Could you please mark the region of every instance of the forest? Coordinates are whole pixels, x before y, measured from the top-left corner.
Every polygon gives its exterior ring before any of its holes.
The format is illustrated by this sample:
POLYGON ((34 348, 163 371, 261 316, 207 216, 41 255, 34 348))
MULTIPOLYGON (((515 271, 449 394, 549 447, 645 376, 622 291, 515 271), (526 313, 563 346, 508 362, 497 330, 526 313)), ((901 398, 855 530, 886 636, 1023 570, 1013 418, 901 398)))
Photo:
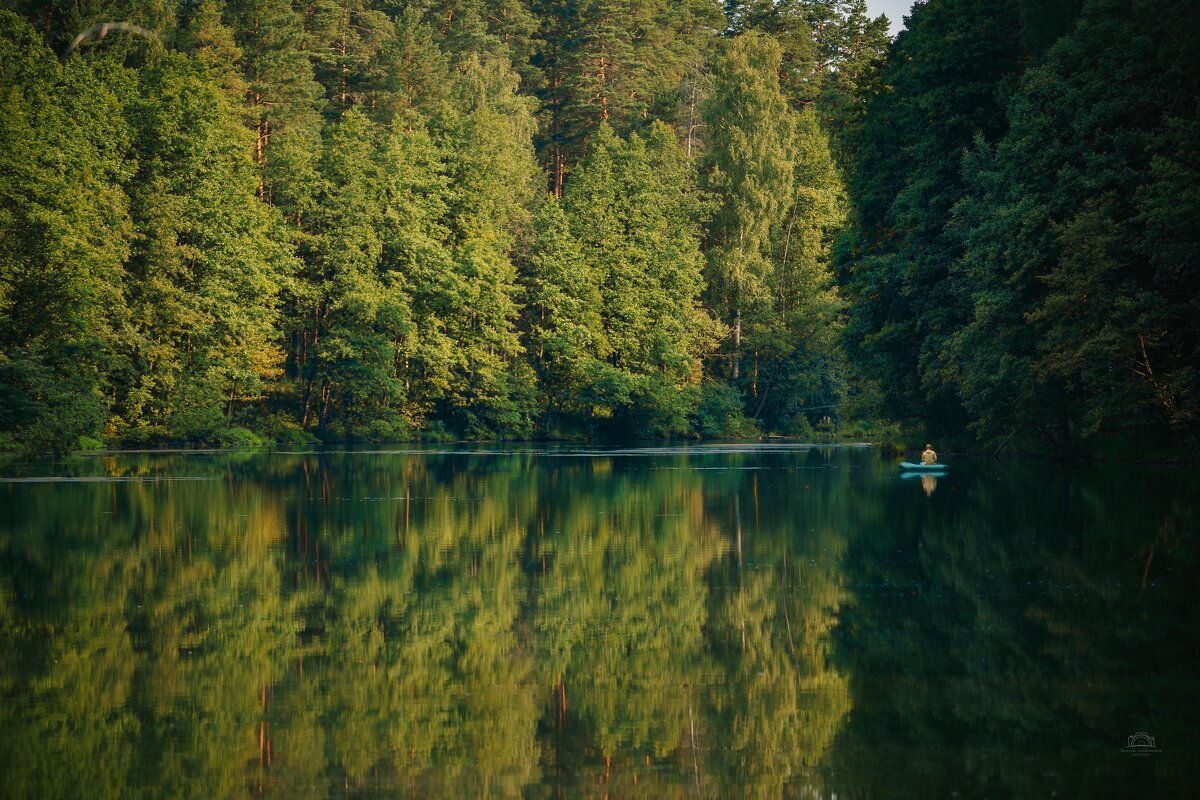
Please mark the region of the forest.
POLYGON ((1085 456, 1195 453, 1200 424, 1200 1, 1187 0, 929 0, 916 4, 897 38, 858 0, 226 0, 3 0, 0 4, 0 449, 34 455, 111 446, 300 444, 313 441, 722 437, 902 432, 968 449, 1085 456))

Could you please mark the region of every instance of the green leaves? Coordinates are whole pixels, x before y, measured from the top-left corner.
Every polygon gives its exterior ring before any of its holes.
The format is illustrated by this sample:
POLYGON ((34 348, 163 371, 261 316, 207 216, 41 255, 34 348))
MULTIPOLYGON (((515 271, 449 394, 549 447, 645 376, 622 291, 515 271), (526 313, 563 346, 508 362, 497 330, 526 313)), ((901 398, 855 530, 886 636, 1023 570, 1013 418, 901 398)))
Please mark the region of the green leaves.
POLYGON ((965 203, 961 231, 969 247, 962 263, 971 282, 976 318, 965 326, 952 355, 964 373, 988 393, 973 401, 980 436, 993 439, 1015 433, 1023 444, 1049 439, 1062 448, 1106 448, 1116 441, 1185 436, 1194 422, 1194 331, 1190 310, 1195 283, 1178 279, 1188 272, 1176 236, 1194 236, 1175 223, 1156 229, 1145 224, 1159 217, 1165 192, 1173 196, 1171 216, 1189 205, 1189 193, 1178 184, 1179 174, 1156 155, 1170 148, 1184 164, 1188 158, 1168 117, 1184 102, 1194 118, 1195 80, 1165 77, 1185 73, 1194 62, 1183 27, 1171 28, 1170 18, 1139 9, 1131 16, 1109 3, 1096 3, 1086 7, 1074 29, 1047 52, 1044 63, 1028 70, 1007 105, 1011 132, 968 173, 974 195, 965 203), (994 386, 1008 376, 992 367, 1001 342, 1009 364, 1026 374, 1018 384, 1024 416, 1004 411, 994 386), (1117 36, 1128 39, 1121 53, 1102 55, 1099 46, 1117 36))
MULTIPOLYGON (((680 434, 687 430, 681 389, 699 381, 701 355, 715 344, 718 328, 698 302, 703 287, 699 219, 701 206, 692 171, 669 129, 656 123, 645 140, 634 133, 626 142, 602 125, 591 145, 591 153, 567 188, 564 205, 579 252, 581 282, 567 288, 584 308, 598 299, 598 314, 590 310, 571 323, 590 326, 587 346, 571 370, 576 380, 585 373, 581 411, 631 432, 658 435, 680 434)), ((559 232, 557 246, 570 253, 573 243, 559 232)))
POLYGON ((929 3, 916 9, 909 29, 897 39, 884 79, 889 88, 874 101, 856 141, 859 166, 851 186, 858 212, 854 230, 842 247, 841 274, 852 301, 848 341, 851 354, 880 379, 891 415, 994 444, 1011 441, 1018 448, 1093 453, 1119 448, 1120 440, 1195 441, 1196 286, 1191 268, 1195 226, 1182 220, 1197 204, 1184 175, 1195 176, 1194 148, 1184 143, 1195 118, 1195 34, 1183 21, 1192 3, 1160 10, 1096 0, 1077 13, 1067 5, 929 3))
MULTIPOLYGON (((881 77, 883 86, 867 107, 866 118, 848 146, 857 162, 848 184, 856 212, 853 229, 844 242, 839 270, 850 307, 846 341, 850 357, 880 379, 886 396, 885 413, 911 424, 929 424, 949 435, 963 426, 962 402, 971 403, 970 394, 958 392, 956 370, 944 364, 949 337, 966 322, 971 310, 954 265, 963 254, 961 241, 951 234, 952 208, 967 192, 962 176, 963 152, 977 136, 990 143, 1004 133, 1005 121, 998 93, 1002 81, 1022 68, 1017 2, 931 2, 915 8, 908 27, 892 45, 891 58, 881 77)), ((996 232, 985 237, 987 246, 1002 246, 1008 235, 996 232)))
MULTIPOLYGON (((321 0, 301 8, 288 0, 209 0, 128 10, 161 44, 99 39, 61 64, 35 29, 10 13, 3 16, 0 179, 0 398, 3 447, 65 449, 88 440, 222 442, 240 428, 330 438, 676 435, 761 429, 803 433, 860 387, 869 387, 871 413, 988 440, 1077 444, 1119 429, 1173 436, 1196 422, 1200 341, 1195 285, 1195 63, 1184 3, 1158 19, 1105 0, 1084 4, 931 0, 919 6, 883 62, 886 33, 861 0, 726 3, 724 20, 713 2, 448 0, 398 10, 365 0, 321 0), (740 396, 741 414, 732 413, 720 382, 740 396)), ((55 4, 40 24, 57 40, 101 10, 55 4)))
MULTIPOLYGON (((81 80, 106 82, 118 90, 89 142, 113 162, 114 199, 76 212, 98 231, 102 215, 127 213, 126 229, 106 255, 116 277, 83 282, 105 300, 80 306, 109 313, 105 363, 92 367, 111 440, 219 442, 235 427, 317 432, 325 438, 629 434, 682 435, 704 430, 749 430, 741 416, 726 412, 722 391, 699 388, 736 315, 760 369, 744 390, 772 425, 812 398, 795 398, 793 375, 809 370, 812 385, 835 386, 824 348, 837 306, 826 275, 827 232, 840 221, 840 191, 817 115, 792 111, 778 84, 784 61, 769 35, 746 32, 706 73, 706 50, 723 25, 712 3, 589 2, 576 7, 459 0, 394 13, 358 0, 324 0, 300 10, 287 0, 231 1, 158 9, 142 20, 189 54, 93 49, 69 67, 81 80), (558 204, 539 204, 538 143, 558 204), (685 113, 689 122, 685 149, 668 123, 685 113), (752 227, 750 242, 730 244, 742 224, 752 227), (735 315, 729 297, 746 294, 735 315), (720 397, 712 413, 697 408, 720 397)), ((62 70, 45 49, 40 60, 11 58, 12 66, 56 75, 62 70)), ((14 377, 13 408, 37 409, 36 394, 14 377)), ((15 185, 48 192, 46 177, 23 175, 15 185)), ((804 45, 810 20, 802 14, 788 35, 804 45)), ((83 84, 59 92, 58 102, 79 103, 83 84)), ((53 375, 44 363, 11 374, 53 375)))
POLYGON ((56 452, 75 447, 80 436, 96 437, 102 427, 107 407, 105 377, 113 351, 125 329, 126 264, 133 236, 128 200, 121 185, 130 176, 126 160, 131 138, 118 94, 124 87, 119 76, 98 74, 75 59, 63 67, 30 27, 7 12, 0 12, 0 119, 0 279, 0 407, 0 445, 35 453, 56 452))
POLYGON ((248 138, 219 90, 194 61, 172 54, 141 71, 139 97, 127 105, 141 162, 128 190, 139 239, 128 266, 133 280, 128 292, 132 329, 119 345, 130 370, 117 388, 113 436, 142 438, 167 434, 179 439, 206 438, 222 426, 222 418, 241 402, 259 398, 268 380, 278 376, 283 354, 275 343, 280 286, 294 264, 276 242, 277 225, 269 209, 257 201, 248 138))
POLYGON ((704 109, 707 122, 707 185, 719 205, 708 230, 708 302, 733 333, 725 342, 723 369, 716 371, 742 390, 748 415, 765 419, 771 429, 790 429, 800 408, 831 403, 840 380, 834 333, 840 308, 829 270, 829 246, 845 215, 842 185, 832 160, 827 138, 811 108, 796 113, 785 99, 778 76, 783 51, 771 37, 751 32, 730 40, 713 67, 713 90, 704 109), (799 379, 808 370, 816 381, 799 379), (793 358, 797 363, 790 369, 783 365, 793 358))

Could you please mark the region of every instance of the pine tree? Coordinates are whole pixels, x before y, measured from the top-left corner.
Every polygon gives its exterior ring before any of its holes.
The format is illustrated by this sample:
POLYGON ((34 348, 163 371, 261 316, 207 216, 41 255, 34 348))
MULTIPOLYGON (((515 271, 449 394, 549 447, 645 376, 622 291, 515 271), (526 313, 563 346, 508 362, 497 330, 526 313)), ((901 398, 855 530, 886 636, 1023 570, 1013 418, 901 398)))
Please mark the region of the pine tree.
POLYGON ((437 45, 432 27, 422 19, 420 11, 414 7, 408 7, 393 20, 394 33, 384 40, 376 57, 376 66, 380 75, 378 94, 373 103, 375 115, 384 121, 389 121, 395 116, 413 109, 430 109, 447 100, 451 84, 449 58, 437 45))
POLYGON ((246 121, 255 134, 254 153, 261 175, 259 191, 260 198, 277 207, 297 229, 303 229, 305 215, 313 209, 313 195, 309 187, 316 184, 316 165, 320 155, 321 114, 324 104, 322 86, 315 80, 303 20, 288 0, 231 0, 226 11, 232 20, 242 52, 247 85, 246 121))
POLYGON ((538 19, 523 0, 433 0, 424 5, 426 18, 439 34, 439 43, 449 55, 505 59, 513 63, 515 69, 525 77, 533 44, 533 39, 538 27, 538 19))
POLYGON ((315 78, 323 85, 329 108, 341 112, 353 105, 364 105, 371 110, 387 77, 380 71, 379 54, 395 32, 395 26, 386 13, 371 8, 371 3, 360 0, 319 0, 308 12, 308 24, 315 78))
POLYGON ((873 19, 868 16, 865 0, 839 0, 835 7, 835 16, 823 30, 813 32, 817 53, 818 69, 822 71, 820 96, 818 102, 822 117, 833 135, 840 163, 847 164, 854 157, 844 144, 865 118, 867 102, 880 92, 879 78, 889 47, 888 19, 882 16, 873 19))
POLYGON ((620 134, 646 129, 657 119, 674 121, 678 113, 677 91, 686 74, 695 69, 706 47, 722 26, 716 5, 705 0, 671 3, 660 0, 589 0, 580 4, 545 1, 534 6, 543 21, 539 47, 531 61, 539 72, 525 80, 542 101, 543 121, 538 147, 552 193, 561 196, 569 170, 586 153, 589 137, 604 122, 620 134))

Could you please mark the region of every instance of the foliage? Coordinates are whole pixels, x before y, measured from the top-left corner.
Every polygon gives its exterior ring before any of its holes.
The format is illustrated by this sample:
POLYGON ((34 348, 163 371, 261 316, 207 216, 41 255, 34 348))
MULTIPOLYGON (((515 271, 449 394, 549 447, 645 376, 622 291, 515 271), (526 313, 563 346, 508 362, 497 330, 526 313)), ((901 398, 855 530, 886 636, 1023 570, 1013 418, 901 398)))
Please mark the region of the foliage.
POLYGON ((928 3, 915 9, 909 29, 898 38, 882 80, 888 89, 874 100, 854 140, 858 167, 850 186, 856 209, 854 224, 839 246, 839 270, 852 306, 846 340, 852 360, 882 388, 884 415, 949 436, 1000 446, 1088 455, 1142 439, 1175 447, 1196 441, 1194 271, 1188 267, 1195 226, 1182 220, 1195 206, 1195 195, 1179 182, 1195 172, 1187 135, 1196 115, 1195 29, 1182 21, 1196 9, 1190 1, 1159 6, 1096 1, 1081 3, 928 3))
POLYGON ((708 122, 707 183, 718 204, 708 232, 708 302, 732 330, 722 354, 723 368, 716 372, 743 393, 746 413, 772 429, 788 429, 807 408, 836 404, 844 378, 837 342, 841 307, 829 268, 830 245, 845 216, 842 183, 832 160, 827 137, 811 108, 796 113, 788 104, 777 79, 783 52, 771 37, 749 32, 730 41, 713 68, 713 90, 704 109, 708 122))
POLYGON ((129 311, 125 308, 126 268, 135 236, 129 201, 122 187, 129 177, 128 151, 132 137, 120 97, 127 81, 110 69, 87 70, 76 59, 63 66, 30 27, 8 12, 0 11, 0 198, 0 443, 30 452, 58 451, 72 447, 80 436, 97 436, 107 416, 110 400, 107 375, 129 325, 129 311))
POLYGON ((1186 449, 1196 442, 1200 378, 1195 276, 1197 140, 1194 0, 1154 7, 1142 0, 931 0, 917 5, 894 43, 861 0, 445 0, 400 4, 369 0, 11 1, 0 24, 0 449, 28 453, 71 450, 83 437, 112 444, 237 441, 242 427, 268 440, 680 436, 811 432, 815 426, 888 421, 959 443, 1076 453, 1117 452, 1143 437, 1186 449), (114 19, 132 22, 149 35, 98 28, 62 59, 77 34, 114 19))
POLYGON ((970 287, 976 314, 955 336, 949 356, 979 436, 991 441, 1012 435, 1024 447, 1046 441, 1065 451, 1090 448, 1110 436, 1131 443, 1144 436, 1162 444, 1182 434, 1194 437, 1198 407, 1195 361, 1199 333, 1193 320, 1198 283, 1179 244, 1196 239, 1194 225, 1180 217, 1196 207, 1194 191, 1182 190, 1179 179, 1197 172, 1184 132, 1196 121, 1195 36, 1186 37, 1182 20, 1188 4, 1165 11, 1136 3, 1131 14, 1116 3, 1087 3, 1074 29, 1049 50, 1042 64, 1026 72, 1007 106, 1011 132, 993 147, 979 146, 966 165, 973 193, 961 203, 959 234, 968 246, 959 266, 970 287), (1126 42, 1119 54, 1101 54, 1101 43, 1120 37, 1126 42), (997 246, 997 220, 1005 220, 1006 246, 997 246))
POLYGON ((740 397, 732 387, 722 381, 706 380, 698 388, 692 390, 699 395, 694 401, 694 409, 690 414, 690 428, 703 438, 756 438, 761 433, 753 421, 744 415, 740 397))
POLYGON ((594 327, 582 337, 576 337, 576 345, 589 344, 574 361, 579 409, 592 424, 640 436, 667 436, 687 433, 687 387, 699 381, 701 354, 713 346, 719 329, 700 305, 703 260, 700 249, 701 200, 692 171, 668 128, 656 123, 644 138, 634 133, 624 142, 606 125, 599 127, 588 157, 568 187, 563 203, 581 265, 575 277, 577 302, 596 304, 583 321, 594 327))

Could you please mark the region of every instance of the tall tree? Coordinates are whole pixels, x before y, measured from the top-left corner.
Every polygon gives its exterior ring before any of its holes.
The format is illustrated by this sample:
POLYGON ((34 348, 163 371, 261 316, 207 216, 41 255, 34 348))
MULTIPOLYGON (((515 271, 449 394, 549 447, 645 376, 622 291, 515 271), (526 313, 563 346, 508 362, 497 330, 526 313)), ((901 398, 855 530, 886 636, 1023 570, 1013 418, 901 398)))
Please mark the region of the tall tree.
POLYGON ((234 31, 223 21, 224 4, 218 0, 203 0, 192 9, 179 38, 180 47, 205 64, 211 74, 218 79, 232 101, 239 104, 245 101, 248 87, 244 77, 242 64, 243 52, 237 43, 234 31))
POLYGON ((778 75, 783 50, 771 36, 752 32, 730 39, 713 66, 713 91, 706 106, 708 148, 708 186, 720 202, 708 232, 708 304, 731 330, 731 339, 725 351, 728 364, 727 374, 735 381, 741 377, 746 321, 772 307, 772 237, 785 221, 794 185, 796 118, 781 90, 778 75))
POLYGON ((840 162, 846 166, 854 154, 845 145, 847 138, 865 119, 867 103, 880 92, 879 80, 890 42, 887 17, 870 18, 865 0, 837 0, 833 3, 811 2, 811 16, 816 54, 817 69, 822 78, 818 105, 822 117, 833 135, 840 162))
POLYGON ((519 244, 519 234, 527 227, 536 190, 537 169, 532 142, 536 124, 530 99, 519 94, 518 77, 507 58, 470 58, 459 65, 454 97, 459 112, 434 116, 434 130, 445 141, 447 177, 455 190, 448 195, 450 241, 461 293, 455 300, 457 307, 443 317, 460 361, 451 395, 439 400, 453 428, 471 435, 527 435, 531 429, 532 376, 525 368, 516 328, 518 288, 514 257, 519 244))
POLYGON ((977 135, 994 142, 1007 129, 999 94, 1002 81, 1020 71, 1025 55, 1020 42, 1020 7, 1015 0, 1000 2, 932 0, 913 9, 908 28, 897 37, 883 79, 885 89, 870 102, 864 126, 851 138, 856 164, 849 185, 855 208, 854 223, 839 248, 839 274, 851 304, 847 341, 849 356, 880 381, 886 398, 884 414, 912 423, 925 422, 946 435, 963 429, 965 418, 956 389, 938 367, 949 338, 970 312, 959 285, 951 278, 951 267, 963 251, 960 242, 947 231, 954 205, 967 191, 961 174, 962 154, 977 135))
POLYGON ((532 60, 541 76, 528 82, 543 102, 543 133, 538 142, 541 159, 549 175, 549 189, 561 196, 568 172, 585 153, 589 137, 604 122, 620 134, 648 127, 656 119, 674 120, 677 112, 676 92, 686 73, 695 67, 704 48, 722 26, 718 6, 710 0, 689 0, 685 3, 668 3, 663 0, 587 0, 581 4, 546 0, 535 6, 543 21, 540 45, 532 60))
POLYGON ((687 402, 682 390, 700 381, 700 357, 712 349, 720 329, 701 307, 703 259, 699 249, 701 204, 690 165, 677 145, 673 132, 661 123, 654 125, 645 139, 635 134, 624 142, 606 125, 597 131, 588 157, 567 188, 565 200, 573 231, 600 286, 603 352, 582 398, 598 417, 648 433, 667 434, 686 431, 687 402))
POLYGON ((845 305, 835 285, 831 264, 834 239, 843 230, 847 205, 841 177, 835 165, 828 135, 819 123, 815 109, 809 108, 798 114, 795 129, 795 166, 791 202, 785 221, 772 233, 772 314, 750 338, 754 356, 753 372, 747 376, 753 405, 748 412, 767 429, 806 432, 808 420, 834 416, 845 395, 846 370, 840 342, 845 305))
POLYGON ((805 0, 732 0, 724 5, 730 33, 740 34, 752 31, 768 34, 779 44, 781 51, 778 68, 780 88, 796 107, 813 103, 820 94, 823 73, 818 64, 818 56, 813 34, 812 12, 805 0))
POLYGON ((333 127, 321 165, 322 195, 313 219, 314 235, 313 261, 316 271, 312 284, 314 313, 311 354, 304 359, 301 422, 344 437, 366 435, 381 438, 408 434, 403 426, 396 428, 405 396, 397 371, 397 344, 410 331, 409 311, 401 277, 383 265, 386 163, 381 157, 378 130, 364 114, 353 108, 333 127))
POLYGON ((589 375, 596 371, 596 361, 608 354, 602 326, 600 281, 570 229, 568 219, 557 199, 550 197, 543 202, 534 219, 529 249, 522 260, 523 322, 526 352, 537 375, 541 397, 539 407, 543 409, 541 428, 549 433, 560 433, 563 415, 586 416, 587 410, 578 405, 589 375))
POLYGON ((535 187, 536 164, 532 153, 533 116, 529 101, 517 94, 517 77, 504 59, 466 59, 456 67, 452 103, 436 109, 428 118, 414 116, 393 134, 394 159, 411 159, 413 168, 400 169, 394 189, 404 199, 396 211, 415 215, 416 227, 391 227, 390 257, 408 265, 418 343, 409 367, 414 390, 411 396, 413 415, 422 418, 432 414, 453 432, 474 436, 529 432, 533 379, 519 358, 521 348, 516 329, 518 284, 513 259, 519 244, 517 234, 527 225, 535 187))
POLYGON ((436 43, 434 29, 423 19, 419 9, 409 6, 393 20, 395 32, 383 41, 376 57, 376 64, 381 76, 378 95, 373 104, 376 115, 387 121, 395 115, 415 108, 428 109, 446 101, 451 84, 449 58, 436 43))
POLYGON ((364 0, 318 0, 308 13, 308 25, 316 79, 322 83, 330 108, 342 111, 355 104, 373 105, 385 79, 378 69, 380 50, 395 32, 395 27, 386 13, 370 8, 373 4, 364 0))
POLYGON ((246 119, 254 134, 254 154, 261 173, 259 192, 261 199, 278 207, 296 228, 303 228, 305 215, 312 210, 314 199, 310 187, 316 185, 316 166, 320 152, 321 111, 324 103, 322 88, 315 78, 303 19, 288 0, 230 0, 226 13, 232 21, 242 52, 247 88, 246 119))
POLYGON ((115 365, 116 349, 128 331, 125 309, 126 262, 135 236, 123 185, 128 177, 131 135, 121 107, 131 83, 110 64, 96 71, 76 56, 63 65, 30 25, 7 11, 0 11, 0 141, 5 143, 0 150, 0 443, 34 452, 61 451, 78 446, 79 436, 99 437, 111 402, 109 374, 115 365))
POLYGON ((827 138, 812 107, 796 113, 785 98, 777 76, 782 50, 771 36, 752 32, 732 39, 713 67, 713 89, 707 105, 708 184, 719 206, 709 230, 709 301, 733 330, 725 352, 728 368, 722 371, 743 393, 749 412, 775 426, 802 425, 797 410, 816 405, 833 405, 838 379, 832 337, 838 326, 838 305, 829 270, 829 246, 845 212, 841 183, 831 158, 827 138))
POLYGON ((975 314, 954 338, 946 370, 958 382, 979 437, 993 442, 1013 438, 1021 447, 1050 446, 1063 451, 1092 450, 1147 436, 1153 441, 1178 443, 1193 435, 1197 410, 1195 297, 1197 273, 1189 267, 1196 231, 1187 220, 1195 209, 1194 193, 1181 190, 1181 182, 1196 174, 1195 148, 1185 142, 1196 124, 1196 31, 1184 22, 1196 5, 1187 2, 1167 8, 1098 0, 1085 4, 1077 26, 1047 53, 1044 63, 1029 70, 1007 104, 1010 133, 992 148, 981 143, 967 163, 972 192, 960 205, 957 228, 967 249, 960 263, 975 314), (1123 40, 1120 52, 1107 52, 1101 43, 1123 40))
POLYGON ((277 218, 255 198, 255 178, 249 144, 235 112, 201 64, 179 54, 170 54, 143 68, 128 113, 140 159, 128 191, 139 238, 128 265, 131 282, 127 292, 132 331, 121 347, 128 352, 126 372, 120 376, 112 425, 116 435, 134 439, 167 434, 175 438, 210 437, 243 402, 261 396, 265 381, 276 377, 283 357, 277 340, 279 289, 292 270, 291 256, 278 244, 277 218))

